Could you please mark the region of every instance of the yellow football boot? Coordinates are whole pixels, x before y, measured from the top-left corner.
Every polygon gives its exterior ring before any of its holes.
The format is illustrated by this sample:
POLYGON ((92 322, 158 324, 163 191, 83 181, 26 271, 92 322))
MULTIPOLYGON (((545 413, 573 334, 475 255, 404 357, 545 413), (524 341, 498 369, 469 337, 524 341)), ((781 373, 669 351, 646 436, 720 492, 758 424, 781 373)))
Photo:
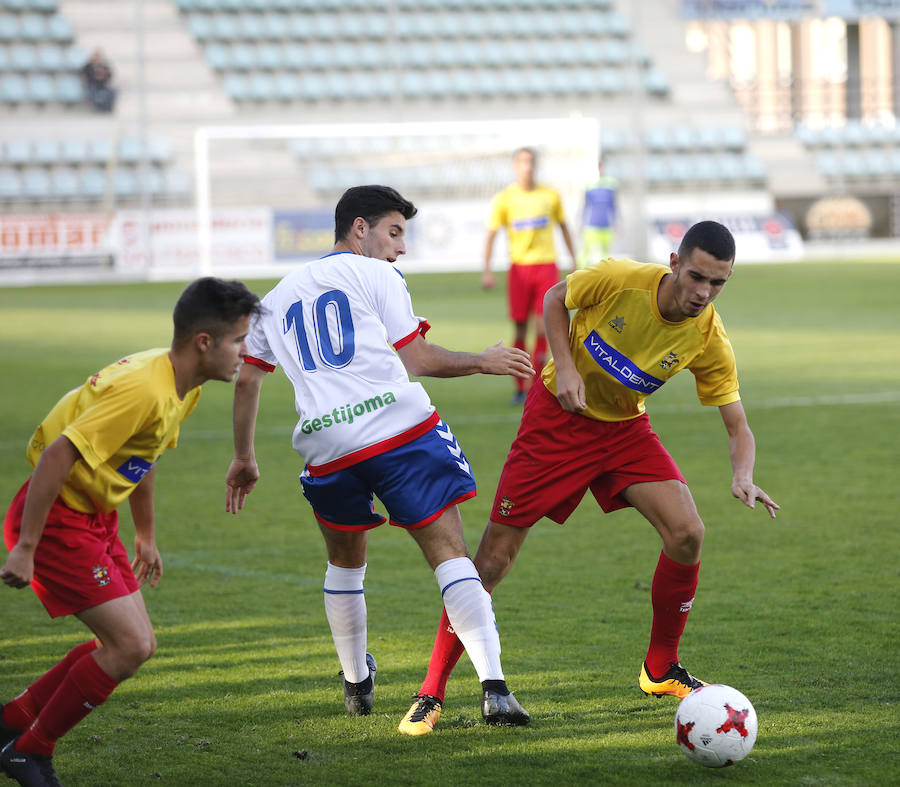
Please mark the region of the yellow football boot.
POLYGON ((441 714, 442 704, 440 700, 431 695, 415 695, 415 701, 403 719, 398 726, 398 731, 407 735, 416 736, 427 734, 433 730, 441 714))
POLYGON ((642 666, 639 678, 639 687, 646 694, 660 697, 664 695, 671 695, 682 699, 695 689, 708 684, 693 677, 680 663, 672 662, 667 672, 661 677, 657 679, 652 676, 647 668, 646 661, 642 666))

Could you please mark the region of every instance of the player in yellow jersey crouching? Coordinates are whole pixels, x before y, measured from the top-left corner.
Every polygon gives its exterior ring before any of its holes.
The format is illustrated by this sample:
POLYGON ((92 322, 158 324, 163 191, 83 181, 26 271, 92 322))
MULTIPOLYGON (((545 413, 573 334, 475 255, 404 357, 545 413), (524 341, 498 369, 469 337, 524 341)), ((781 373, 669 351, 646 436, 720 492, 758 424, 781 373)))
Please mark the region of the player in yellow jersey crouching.
POLYGON ((209 380, 232 381, 243 360, 250 317, 260 311, 260 300, 241 283, 204 277, 185 288, 174 310, 174 337, 171 347, 135 353, 103 368, 60 399, 33 434, 26 453, 35 470, 16 495, 4 519, 4 537, 10 553, 0 572, 4 584, 17 589, 30 585, 52 617, 75 614, 97 637, 75 647, 54 667, 0 709, 0 769, 22 785, 59 785, 51 760, 57 740, 106 700, 119 683, 134 674, 156 649, 156 640, 139 587, 149 580, 154 587, 162 576, 162 560, 155 541, 154 496, 156 465, 165 450, 176 446, 181 423, 196 407, 202 384, 209 380), (131 563, 118 534, 117 507, 128 498, 136 530, 134 559, 131 563))

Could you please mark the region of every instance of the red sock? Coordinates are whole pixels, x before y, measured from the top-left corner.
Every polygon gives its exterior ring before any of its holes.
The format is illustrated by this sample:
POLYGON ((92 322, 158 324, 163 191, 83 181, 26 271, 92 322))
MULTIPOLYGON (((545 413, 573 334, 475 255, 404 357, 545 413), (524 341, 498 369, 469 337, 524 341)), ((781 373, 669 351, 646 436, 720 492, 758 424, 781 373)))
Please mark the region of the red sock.
POLYGON ((15 699, 3 707, 2 722, 16 730, 26 730, 32 723, 65 677, 74 663, 84 655, 89 654, 99 646, 96 640, 91 640, 75 647, 57 664, 27 688, 15 699))
MULTIPOLYGON (((525 392, 527 388, 526 380, 516 377, 513 378, 518 392, 525 392)), ((514 340, 512 347, 526 351, 525 341, 514 340)))
POLYGON ((669 668, 670 663, 678 661, 678 645, 686 623, 698 584, 699 563, 690 566, 675 562, 661 552, 653 580, 651 594, 653 614, 650 643, 646 658, 647 668, 653 677, 661 677, 669 668))
POLYGON ((446 610, 442 610, 441 620, 437 632, 426 676, 420 689, 419 693, 434 696, 443 702, 448 678, 464 651, 464 647, 462 643, 454 632, 447 615, 446 610))
POLYGON ((71 729, 94 709, 105 701, 118 684, 97 663, 92 654, 84 655, 69 669, 68 673, 28 730, 19 737, 16 743, 16 749, 22 752, 47 755, 52 755, 56 741, 71 729))
POLYGON ((537 335, 535 348, 532 360, 535 371, 535 379, 540 376, 542 370, 547 360, 547 339, 545 335, 537 335))

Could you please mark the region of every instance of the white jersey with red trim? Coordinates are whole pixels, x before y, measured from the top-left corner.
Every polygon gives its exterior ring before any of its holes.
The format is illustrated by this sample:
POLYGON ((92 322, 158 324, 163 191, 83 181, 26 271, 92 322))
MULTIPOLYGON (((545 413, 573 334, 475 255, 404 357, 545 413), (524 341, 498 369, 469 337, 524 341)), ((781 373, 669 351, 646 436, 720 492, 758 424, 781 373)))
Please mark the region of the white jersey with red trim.
POLYGON ((298 420, 291 443, 313 472, 331 472, 406 442, 405 435, 437 415, 422 384, 412 382, 395 351, 428 329, 427 321, 414 315, 407 285, 401 272, 387 261, 339 252, 307 264, 285 277, 263 298, 264 314, 254 319, 247 340, 248 356, 245 360, 271 372, 279 364, 293 383, 298 420))

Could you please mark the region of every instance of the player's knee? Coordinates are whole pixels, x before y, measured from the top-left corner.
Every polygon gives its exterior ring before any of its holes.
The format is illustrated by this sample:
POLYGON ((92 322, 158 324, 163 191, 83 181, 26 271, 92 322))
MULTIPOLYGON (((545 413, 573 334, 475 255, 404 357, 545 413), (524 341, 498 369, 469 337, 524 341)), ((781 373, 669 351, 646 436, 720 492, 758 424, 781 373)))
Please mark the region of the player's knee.
POLYGON ((132 637, 121 649, 121 667, 128 676, 134 675, 145 662, 149 660, 156 651, 157 644, 154 632, 150 631, 132 637))
POLYGON ((666 547, 669 555, 680 562, 691 563, 699 560, 705 532, 704 523, 698 517, 685 520, 672 528, 666 547))

